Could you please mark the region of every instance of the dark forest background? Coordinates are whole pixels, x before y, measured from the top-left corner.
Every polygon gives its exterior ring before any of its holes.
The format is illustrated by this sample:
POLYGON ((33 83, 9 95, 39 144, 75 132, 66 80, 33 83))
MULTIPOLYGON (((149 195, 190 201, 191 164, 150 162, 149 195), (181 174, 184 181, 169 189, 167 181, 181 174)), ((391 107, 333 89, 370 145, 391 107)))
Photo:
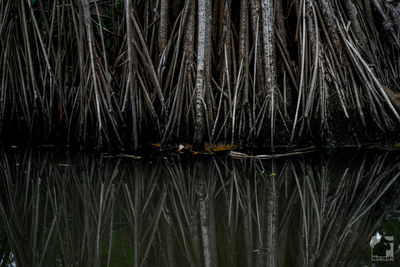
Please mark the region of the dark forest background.
POLYGON ((219 142, 242 145, 254 144, 271 147, 284 144, 360 144, 386 137, 397 138, 400 122, 400 2, 392 0, 196 0, 49 0, 0 0, 0 130, 5 139, 20 137, 50 141, 87 144, 100 148, 108 146, 137 148, 147 142, 158 141, 163 145, 178 142, 194 143, 199 148, 206 142, 213 144, 219 142))

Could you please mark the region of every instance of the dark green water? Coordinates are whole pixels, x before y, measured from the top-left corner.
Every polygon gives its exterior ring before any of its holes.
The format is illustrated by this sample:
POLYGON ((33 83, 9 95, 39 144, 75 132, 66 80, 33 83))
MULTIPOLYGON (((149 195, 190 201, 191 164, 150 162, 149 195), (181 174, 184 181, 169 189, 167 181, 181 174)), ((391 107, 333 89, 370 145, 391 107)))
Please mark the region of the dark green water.
POLYGON ((363 152, 352 150, 337 152, 321 152, 276 160, 237 160, 226 155, 209 156, 175 154, 164 157, 145 157, 141 159, 113 158, 68 152, 56 152, 36 150, 9 150, 0 152, 0 266, 233 266, 400 266, 399 240, 400 236, 400 154, 393 152, 363 152), (394 237, 395 262, 388 264, 372 263, 369 244, 371 237, 378 230, 394 237))

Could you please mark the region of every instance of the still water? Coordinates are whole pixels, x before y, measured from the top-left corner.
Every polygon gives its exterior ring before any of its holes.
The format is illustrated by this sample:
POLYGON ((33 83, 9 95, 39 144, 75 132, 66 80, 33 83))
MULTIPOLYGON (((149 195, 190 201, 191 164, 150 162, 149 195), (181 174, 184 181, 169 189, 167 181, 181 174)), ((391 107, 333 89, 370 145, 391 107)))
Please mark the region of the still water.
POLYGON ((35 150, 0 150, 0 266, 230 266, 400 266, 399 240, 400 236, 400 154, 395 152, 328 151, 272 160, 233 159, 226 155, 211 156, 175 154, 143 157, 139 159, 123 158, 78 153, 35 150), (387 264, 371 262, 370 239, 377 231, 394 237, 394 262, 387 264))

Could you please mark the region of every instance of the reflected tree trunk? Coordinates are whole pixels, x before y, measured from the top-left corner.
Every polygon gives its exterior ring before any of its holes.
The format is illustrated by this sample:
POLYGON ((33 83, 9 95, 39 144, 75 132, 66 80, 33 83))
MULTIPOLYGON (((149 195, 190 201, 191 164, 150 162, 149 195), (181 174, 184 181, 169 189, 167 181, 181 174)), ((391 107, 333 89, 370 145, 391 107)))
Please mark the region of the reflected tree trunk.
POLYGON ((209 267, 213 266, 212 261, 210 241, 209 223, 208 208, 208 204, 207 195, 204 183, 204 181, 199 181, 198 193, 199 201, 200 226, 201 230, 202 245, 203 253, 204 265, 205 267, 209 267))
POLYGON ((267 258, 267 265, 272 267, 279 266, 278 259, 278 224, 279 194, 279 183, 275 175, 276 169, 274 159, 271 163, 272 166, 271 170, 271 174, 267 181, 267 217, 266 245, 267 253, 266 260, 267 258))

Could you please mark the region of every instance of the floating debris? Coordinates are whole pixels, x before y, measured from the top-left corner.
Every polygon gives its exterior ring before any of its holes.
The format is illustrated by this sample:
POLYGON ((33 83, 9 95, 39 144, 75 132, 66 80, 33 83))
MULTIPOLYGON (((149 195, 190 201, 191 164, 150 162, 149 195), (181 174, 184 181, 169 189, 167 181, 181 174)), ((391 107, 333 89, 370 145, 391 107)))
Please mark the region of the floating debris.
POLYGON ((57 164, 57 166, 64 167, 68 167, 71 165, 67 164, 61 163, 59 164, 57 164))
POLYGON ((180 151, 185 148, 185 146, 181 144, 178 146, 178 152, 182 152, 180 151))
POLYGON ((286 157, 290 156, 299 155, 307 153, 314 152, 315 150, 315 148, 314 147, 310 147, 310 148, 299 150, 292 152, 285 153, 279 154, 258 155, 250 155, 240 152, 232 151, 230 152, 230 156, 233 158, 244 158, 263 159, 270 159, 275 158, 286 157))
POLYGON ((235 145, 231 146, 231 144, 218 143, 216 144, 205 143, 205 151, 211 153, 211 152, 215 152, 228 151, 232 149, 237 149, 238 147, 238 145, 235 145))
POLYGON ((125 158, 142 159, 142 158, 141 156, 137 156, 128 154, 118 154, 120 155, 116 155, 116 157, 125 158))

